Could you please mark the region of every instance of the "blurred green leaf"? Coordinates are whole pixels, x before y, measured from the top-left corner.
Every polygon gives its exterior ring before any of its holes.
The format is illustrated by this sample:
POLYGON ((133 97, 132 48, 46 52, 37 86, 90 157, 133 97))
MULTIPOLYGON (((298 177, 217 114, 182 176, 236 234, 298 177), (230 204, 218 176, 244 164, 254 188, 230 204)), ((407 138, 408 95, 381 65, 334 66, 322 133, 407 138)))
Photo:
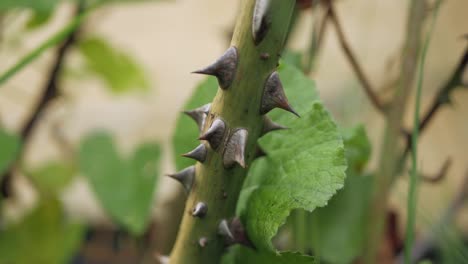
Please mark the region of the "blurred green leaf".
POLYGON ((89 37, 79 41, 79 49, 85 60, 88 67, 107 83, 109 89, 115 93, 120 93, 132 90, 148 90, 150 87, 150 83, 146 76, 143 68, 128 54, 111 46, 106 40, 98 37, 89 37))
POLYGON ((5 264, 59 264, 68 263, 76 252, 81 243, 84 233, 84 229, 82 225, 70 223, 65 219, 58 201, 54 199, 44 200, 28 215, 18 223, 6 226, 6 229, 0 229, 0 263, 5 264))
POLYGON ((299 52, 288 49, 286 49, 283 53, 281 57, 283 61, 295 67, 300 70, 302 69, 302 54, 299 52))
POLYGON ((8 167, 9 167, 11 163, 15 161, 19 153, 21 145, 21 141, 20 137, 14 134, 11 134, 1 128, 0 129, 0 178, 8 167))
POLYGON ((32 9, 38 12, 45 13, 52 12, 56 5, 62 1, 63 0, 1 0, 0 3, 0 11, 7 11, 16 8, 25 8, 32 9))
POLYGON ((79 159, 81 171, 88 178, 95 193, 104 208, 114 220, 133 234, 138 235, 142 234, 145 230, 150 216, 150 210, 153 203, 153 195, 156 183, 160 156, 160 147, 155 144, 149 143, 139 146, 131 158, 125 159, 121 158, 110 135, 106 133, 98 132, 89 135, 82 141, 79 152, 79 159))
MULTIPOLYGON (((187 153, 201 143, 197 140, 199 131, 198 127, 194 120, 186 115, 181 113, 177 121, 175 130, 173 135, 172 142, 174 148, 173 152, 177 170, 180 170, 194 164, 194 161, 180 156, 181 153, 187 153)), ((218 88, 218 84, 216 78, 208 78, 198 85, 188 102, 184 106, 183 110, 191 110, 211 102, 215 95, 218 88)))
POLYGON ((57 193, 60 191, 70 183, 77 171, 75 164, 65 161, 62 162, 58 161, 52 161, 36 169, 32 170, 27 173, 31 178, 39 189, 43 192, 48 193, 57 193))
POLYGON ((284 111, 273 111, 268 115, 277 122, 290 128, 286 130, 276 131, 266 135, 259 140, 259 144, 268 156, 258 159, 251 166, 238 203, 237 213, 246 225, 247 232, 257 248, 261 250, 273 250, 271 240, 292 210, 301 208, 310 211, 326 205, 328 200, 343 186, 345 178, 346 163, 342 138, 335 123, 319 101, 314 88, 314 83, 293 66, 282 64, 279 73, 287 95, 291 103, 302 117, 298 118, 284 111))
POLYGON ((26 28, 29 30, 33 30, 38 28, 42 26, 48 22, 52 16, 53 12, 52 11, 48 12, 42 12, 34 11, 28 20, 26 24, 26 28))
POLYGON ((228 252, 222 259, 222 264, 236 264, 240 263, 245 264, 311 264, 315 263, 314 258, 312 257, 303 255, 299 253, 288 252, 284 252, 280 254, 273 253, 269 252, 265 252, 255 251, 245 247, 239 246, 235 246, 228 249, 230 250, 228 252))
POLYGON ((367 136, 364 126, 360 125, 359 126, 352 128, 341 129, 341 133, 344 141, 345 147, 346 158, 348 163, 348 170, 354 170, 354 172, 362 172, 363 168, 366 166, 371 154, 371 144, 367 136))

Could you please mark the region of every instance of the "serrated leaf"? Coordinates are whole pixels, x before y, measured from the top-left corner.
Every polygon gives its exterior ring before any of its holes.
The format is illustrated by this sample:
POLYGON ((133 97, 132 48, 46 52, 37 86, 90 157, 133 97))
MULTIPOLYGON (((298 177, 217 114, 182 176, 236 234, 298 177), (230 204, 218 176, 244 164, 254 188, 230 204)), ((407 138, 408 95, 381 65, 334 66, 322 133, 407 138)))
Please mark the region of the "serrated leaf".
POLYGON ((47 193, 57 193, 59 192, 70 183, 77 171, 76 165, 71 162, 63 161, 51 161, 43 165, 38 168, 31 170, 27 173, 31 178, 40 191, 47 193))
POLYGON ((315 263, 314 258, 312 257, 303 255, 299 253, 291 252, 283 252, 279 254, 268 252, 255 251, 245 247, 240 246, 236 246, 229 249, 228 253, 223 257, 222 264, 236 264, 240 263, 245 264, 261 264, 265 263, 272 264, 311 264, 315 263))
POLYGON ((127 92, 133 90, 148 90, 150 87, 150 83, 142 67, 128 54, 111 46, 108 42, 101 38, 97 37, 89 37, 82 40, 78 43, 79 50, 84 57, 85 61, 90 70, 95 73, 106 82, 108 87, 112 92, 117 93, 127 92))
POLYGON ((145 231, 150 215, 150 210, 153 203, 153 195, 156 183, 160 156, 160 148, 157 144, 148 143, 140 146, 130 158, 124 159, 119 154, 110 135, 101 132, 97 132, 89 135, 83 140, 80 146, 79 156, 80 168, 84 175, 88 178, 95 193, 104 208, 114 220, 135 235, 140 235, 145 231))
POLYGON ((57 264, 68 263, 76 252, 82 241, 85 229, 82 225, 71 223, 65 219, 59 203, 55 198, 42 201, 34 210, 18 223, 9 225, 4 229, 0 230, 0 263, 29 264, 33 263, 44 264, 57 264))
MULTIPOLYGON (((177 170, 180 170, 193 164, 194 164, 194 161, 180 156, 181 154, 186 153, 194 149, 194 148, 201 143, 196 139, 199 132, 198 127, 193 119, 182 113, 178 118, 172 140, 174 150, 173 152, 177 170)), ((215 95, 218 88, 218 84, 215 78, 208 78, 197 86, 188 102, 183 107, 184 110, 191 110, 211 102, 215 95)))
POLYGON ((0 178, 8 167, 9 167, 11 163, 15 161, 19 153, 21 145, 21 139, 17 135, 9 133, 1 128, 0 129, 0 178))
POLYGON ((290 102, 301 115, 300 119, 292 117, 289 113, 274 110, 270 115, 274 121, 286 126, 290 129, 269 133, 259 140, 259 144, 268 155, 255 161, 251 166, 238 203, 237 214, 241 216, 250 238, 260 250, 273 251, 271 240, 292 210, 297 209, 313 210, 317 207, 325 206, 330 198, 343 186, 345 178, 346 163, 342 138, 335 123, 319 101, 314 88, 314 83, 294 67, 283 64, 279 71, 281 79, 290 102))

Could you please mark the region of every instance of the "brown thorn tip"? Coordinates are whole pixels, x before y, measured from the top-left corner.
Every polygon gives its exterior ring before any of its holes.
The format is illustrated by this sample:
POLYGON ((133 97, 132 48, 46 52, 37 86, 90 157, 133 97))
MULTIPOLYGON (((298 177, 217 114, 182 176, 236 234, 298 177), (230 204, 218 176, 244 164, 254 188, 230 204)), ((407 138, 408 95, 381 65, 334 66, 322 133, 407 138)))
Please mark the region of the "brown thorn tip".
POLYGON ((294 114, 299 117, 300 117, 298 113, 291 107, 284 92, 283 86, 280 80, 278 72, 273 72, 268 78, 265 84, 262 99, 260 110, 260 114, 265 114, 275 108, 280 108, 290 112, 294 114))
POLYGON ((237 67, 238 59, 238 55, 236 47, 230 47, 221 57, 212 64, 207 67, 203 69, 192 72, 193 73, 200 74, 211 75, 216 77, 221 88, 225 90, 229 88, 235 77, 237 67))
POLYGON ((237 162, 242 168, 246 168, 245 159, 245 148, 247 143, 248 133, 246 129, 241 128, 236 130, 231 136, 228 141, 224 151, 223 160, 223 164, 225 168, 230 168, 237 162))
POLYGON ((208 210, 208 209, 207 205, 203 202, 198 202, 195 206, 192 211, 192 216, 202 218, 207 214, 208 210))
POLYGON ((217 118, 213 122, 208 130, 203 134, 199 137, 199 140, 207 140, 213 149, 217 149, 220 144, 221 144, 224 134, 226 128, 225 123, 221 119, 217 118))
POLYGON ((172 174, 165 175, 176 180, 181 183, 186 191, 189 192, 192 186, 194 178, 195 178, 195 166, 190 166, 176 173, 172 174))
POLYGON ((209 103, 197 108, 192 110, 184 111, 184 113, 190 117, 196 122, 198 126, 200 131, 202 131, 207 116, 209 111, 210 111, 211 103, 209 103))
POLYGON ((205 161, 207 154, 207 150, 204 144, 201 144, 198 146, 193 150, 187 153, 181 155, 184 157, 194 159, 202 163, 205 161))

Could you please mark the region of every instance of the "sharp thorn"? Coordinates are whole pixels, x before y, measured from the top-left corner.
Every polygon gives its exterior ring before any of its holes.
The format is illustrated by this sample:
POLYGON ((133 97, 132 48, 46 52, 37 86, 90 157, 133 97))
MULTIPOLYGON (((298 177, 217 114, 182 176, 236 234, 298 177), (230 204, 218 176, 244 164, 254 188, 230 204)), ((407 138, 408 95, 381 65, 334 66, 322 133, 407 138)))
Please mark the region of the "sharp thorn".
POLYGON ((242 168, 246 168, 245 159, 245 148, 247 143, 248 133, 247 129, 237 129, 231 136, 227 142, 224 153, 223 158, 223 163, 225 168, 230 168, 237 162, 242 168))
POLYGON ((219 86, 225 90, 229 88, 233 81, 236 73, 238 60, 238 55, 236 47, 230 47, 221 57, 212 64, 207 67, 203 69, 192 72, 193 73, 209 75, 215 76, 218 80, 219 86))
POLYGON ((206 247, 208 243, 208 239, 205 237, 201 237, 198 241, 198 243, 201 248, 205 248, 206 247))
POLYGON ((159 264, 169 264, 170 262, 170 260, 168 256, 161 255, 158 253, 156 253, 155 257, 157 260, 159 264))
POLYGON ((241 244, 250 248, 255 249, 255 248, 253 244, 249 238, 245 229, 242 223, 238 217, 234 217, 236 218, 233 218, 230 224, 230 229, 231 231, 234 235, 234 242, 238 244, 241 244))
POLYGON ((234 241, 234 236, 231 231, 229 227, 228 222, 226 219, 224 219, 219 223, 218 228, 218 234, 226 238, 230 241, 234 241))
POLYGON ((209 111, 210 111, 211 103, 207 104, 192 110, 184 111, 184 113, 190 117, 196 122, 198 126, 200 131, 202 131, 207 116, 209 111))
POLYGON ((267 14, 269 10, 271 1, 269 0, 256 0, 255 4, 253 17, 252 20, 252 34, 255 45, 258 45, 264 38, 269 29, 271 24, 267 15, 267 14))
POLYGON ((172 174, 165 175, 176 180, 181 183, 186 191, 189 192, 192 186, 194 178, 195 178, 195 166, 190 166, 176 173, 172 174))
POLYGON ((213 122, 208 130, 199 137, 199 140, 204 140, 208 141, 211 147, 216 150, 222 142, 224 134, 226 128, 225 123, 221 119, 217 118, 213 122))
POLYGON ((299 117, 300 117, 298 113, 291 107, 287 99, 281 82, 279 78, 279 74, 277 72, 273 72, 268 78, 265 84, 264 90, 261 103, 260 114, 265 114, 275 108, 280 108, 290 112, 294 114, 299 117))
POLYGON ((192 211, 192 216, 202 218, 207 215, 208 209, 207 205, 203 202, 198 202, 195 206, 192 211))
POLYGON ((283 126, 272 121, 269 117, 265 116, 263 118, 263 134, 265 134, 272 131, 278 130, 287 129, 287 127, 283 126))
POLYGON ((204 144, 201 144, 198 146, 193 150, 187 153, 181 155, 184 157, 194 159, 202 163, 205 161, 207 154, 207 150, 204 144))

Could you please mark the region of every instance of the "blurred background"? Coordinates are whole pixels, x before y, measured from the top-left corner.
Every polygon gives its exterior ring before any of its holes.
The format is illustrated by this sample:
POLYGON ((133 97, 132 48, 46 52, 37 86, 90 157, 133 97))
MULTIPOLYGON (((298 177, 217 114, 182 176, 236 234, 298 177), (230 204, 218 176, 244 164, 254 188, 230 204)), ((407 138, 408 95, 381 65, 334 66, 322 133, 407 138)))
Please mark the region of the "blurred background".
MULTIPOLYGON (((3 195, 0 228, 19 222, 44 204, 38 201, 45 196, 34 185, 35 178, 48 169, 59 175, 67 175, 67 180, 58 183, 53 178, 44 185, 58 195, 45 198, 63 205, 65 214, 80 226, 74 235, 83 238, 85 242, 74 242, 78 252, 72 253, 75 263, 137 263, 135 259, 146 259, 152 264, 155 251, 165 255, 170 251, 177 229, 177 222, 183 209, 184 195, 179 185, 163 175, 175 171, 171 138, 178 117, 195 86, 204 78, 189 73, 212 62, 228 47, 240 1, 195 0, 149 1, 105 1, 86 13, 60 65, 60 74, 53 80, 57 93, 40 108, 44 92, 50 84, 63 41, 42 52, 40 56, 0 85, 0 124, 5 131, 25 135, 24 129, 39 109, 37 120, 22 141, 21 151, 7 180, 1 178, 3 195), (148 229, 135 228, 138 239, 121 229, 103 208, 87 179, 77 171, 72 161, 78 152, 87 150, 79 146, 86 140, 98 140, 99 136, 112 138, 112 145, 123 160, 129 158, 140 146, 154 146, 154 159, 161 160, 157 170, 157 180, 149 186, 156 188, 150 203, 152 219, 148 229), (95 130, 106 131, 105 135, 91 135, 95 130)), ((335 8, 348 43, 376 91, 385 98, 398 76, 407 17, 408 1, 398 0, 340 0, 335 2, 335 8)), ((452 102, 440 110, 420 138, 420 168, 425 175, 436 175, 448 158, 450 165, 443 178, 435 183, 422 183, 420 190, 417 224, 417 233, 436 223, 460 188, 468 166, 466 151, 468 144, 468 90, 458 89, 451 94, 452 102)), ((322 99, 340 126, 349 127, 363 123, 372 144, 372 154, 368 170, 376 168, 382 139, 384 119, 372 106, 341 47, 334 28, 328 24, 319 51, 308 74, 315 82, 322 99)), ((1 0, 0 8, 0 74, 6 71, 77 17, 77 5, 69 1, 45 1, 43 6, 21 1, 1 0)), ((429 106, 438 90, 451 75, 466 49, 468 28, 468 1, 453 0, 442 2, 427 56, 422 97, 422 113, 429 106)), ((306 4, 297 15, 297 20, 286 49, 290 56, 308 52, 312 29, 325 13, 306 4)), ((403 175, 392 190, 391 205, 399 220, 398 232, 402 234, 406 211, 407 176, 403 175)), ((456 215, 457 225, 468 237, 468 208, 465 204, 456 215)), ((7 250, 0 236, 0 263, 16 263, 1 260, 7 250)), ((405 126, 411 129, 413 110, 406 112, 405 126)), ((25 233, 24 237, 43 236, 34 231, 34 235, 25 233)), ((410 98, 408 109, 413 109, 414 98, 410 98)), ((108 192, 119 192, 118 187, 108 192)))

